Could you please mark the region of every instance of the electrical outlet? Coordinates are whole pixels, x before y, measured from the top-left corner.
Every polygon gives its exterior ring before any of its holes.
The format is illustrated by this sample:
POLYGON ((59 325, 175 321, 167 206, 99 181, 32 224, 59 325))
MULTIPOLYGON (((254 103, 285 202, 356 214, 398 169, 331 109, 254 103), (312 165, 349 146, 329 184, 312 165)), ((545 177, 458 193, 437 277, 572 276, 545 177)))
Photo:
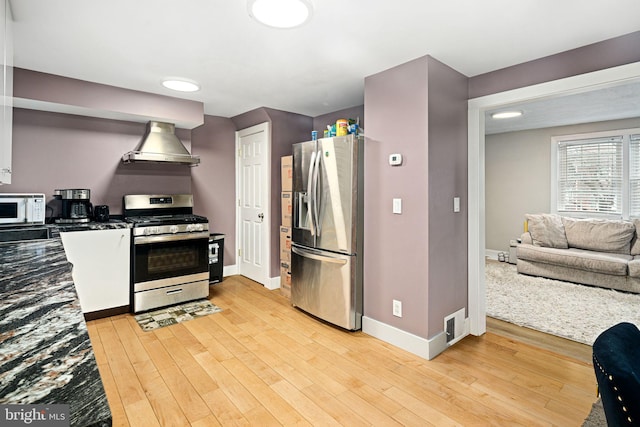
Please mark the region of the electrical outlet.
POLYGON ((398 300, 393 300, 393 315, 397 317, 402 317, 402 302, 398 300))

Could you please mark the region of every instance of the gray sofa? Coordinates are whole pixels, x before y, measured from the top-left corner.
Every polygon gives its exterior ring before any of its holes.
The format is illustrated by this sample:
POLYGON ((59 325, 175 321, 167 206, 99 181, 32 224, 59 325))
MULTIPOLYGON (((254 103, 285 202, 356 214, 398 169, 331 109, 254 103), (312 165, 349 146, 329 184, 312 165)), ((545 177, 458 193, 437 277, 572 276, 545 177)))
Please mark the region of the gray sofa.
POLYGON ((528 230, 521 237, 522 243, 517 246, 517 269, 518 273, 549 278, 636 293, 640 293, 640 242, 638 238, 640 227, 640 220, 629 221, 596 219, 577 219, 551 214, 526 215, 528 230))

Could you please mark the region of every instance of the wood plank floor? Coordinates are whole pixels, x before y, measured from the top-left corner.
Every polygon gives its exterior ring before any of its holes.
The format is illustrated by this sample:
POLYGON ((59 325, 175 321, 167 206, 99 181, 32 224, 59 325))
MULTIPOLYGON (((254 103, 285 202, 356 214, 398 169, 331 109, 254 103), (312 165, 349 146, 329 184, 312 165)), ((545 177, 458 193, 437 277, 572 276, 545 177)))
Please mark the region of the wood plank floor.
POLYGON ((211 301, 224 309, 219 313, 149 332, 143 332, 130 314, 87 322, 96 357, 116 426, 313 425, 379 426, 388 425, 428 426, 432 425, 581 426, 596 398, 593 369, 589 361, 581 360, 563 349, 543 348, 518 340, 516 327, 502 325, 480 337, 468 336, 430 362, 360 332, 349 333, 319 322, 292 307, 284 297, 240 276, 232 276, 211 287, 211 301))

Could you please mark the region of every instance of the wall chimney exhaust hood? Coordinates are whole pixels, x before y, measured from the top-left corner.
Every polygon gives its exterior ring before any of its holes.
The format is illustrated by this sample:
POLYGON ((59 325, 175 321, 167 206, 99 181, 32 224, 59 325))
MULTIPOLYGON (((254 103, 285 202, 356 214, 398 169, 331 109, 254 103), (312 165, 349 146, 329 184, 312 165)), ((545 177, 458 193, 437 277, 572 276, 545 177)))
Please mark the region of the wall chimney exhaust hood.
POLYGON ((193 166, 197 166, 200 162, 200 157, 191 155, 180 140, 175 134, 175 124, 152 121, 147 123, 146 132, 138 148, 123 155, 122 160, 125 163, 140 162, 154 162, 178 164, 193 166))

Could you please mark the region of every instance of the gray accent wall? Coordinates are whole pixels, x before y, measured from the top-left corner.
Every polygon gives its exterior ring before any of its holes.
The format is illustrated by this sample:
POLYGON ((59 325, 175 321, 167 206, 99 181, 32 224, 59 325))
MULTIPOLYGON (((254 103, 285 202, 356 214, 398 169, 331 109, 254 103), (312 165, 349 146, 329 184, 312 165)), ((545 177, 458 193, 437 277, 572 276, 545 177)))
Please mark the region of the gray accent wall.
POLYGON ((485 137, 485 159, 486 171, 485 175, 486 225, 486 245, 488 250, 505 251, 509 250, 509 240, 519 238, 524 228, 524 215, 528 213, 550 213, 551 138, 556 136, 640 127, 640 118, 539 129, 491 135, 485 137))
POLYGON ((428 55, 365 78, 365 113, 366 117, 365 164, 364 315, 375 320, 423 338, 429 338, 443 331, 444 316, 467 306, 467 218, 464 203, 467 198, 466 148, 467 140, 467 78, 428 55), (387 163, 391 153, 401 153, 404 160, 402 165, 393 167, 387 163), (392 316, 393 299, 402 301, 403 317, 392 316), (401 198, 403 211, 400 215, 392 213, 392 198, 401 198), (453 214, 453 196, 461 197, 463 211, 453 214))

